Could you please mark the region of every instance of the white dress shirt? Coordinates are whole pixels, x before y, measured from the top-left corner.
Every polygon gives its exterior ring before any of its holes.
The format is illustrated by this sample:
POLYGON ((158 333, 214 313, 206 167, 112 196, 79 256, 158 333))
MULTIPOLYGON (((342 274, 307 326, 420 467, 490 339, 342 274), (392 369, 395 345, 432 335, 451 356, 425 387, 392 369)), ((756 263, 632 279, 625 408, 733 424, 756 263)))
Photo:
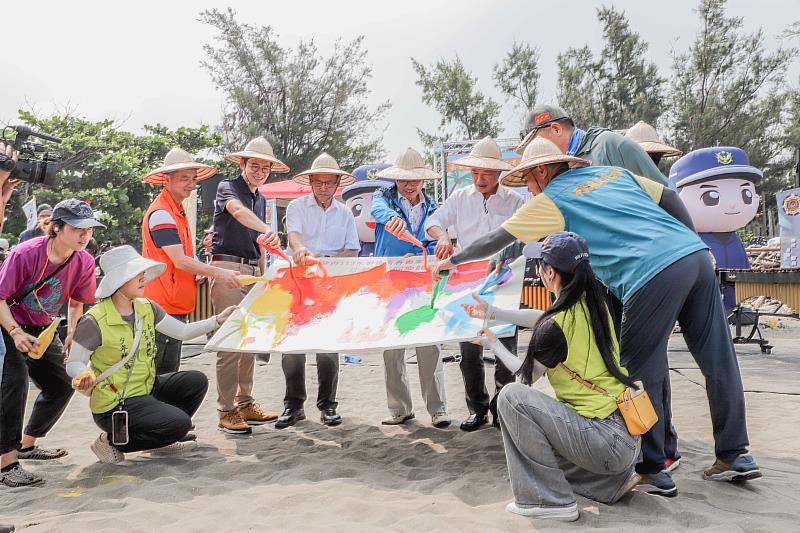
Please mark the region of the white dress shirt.
POLYGON ((475 189, 474 185, 469 185, 454 192, 426 221, 425 226, 426 230, 431 227, 438 226, 444 230, 450 227, 454 228, 458 241, 458 246, 463 249, 479 238, 497 229, 518 209, 525 203, 520 195, 503 185, 499 185, 496 193, 485 199, 483 195, 475 189))
POLYGON ((360 242, 357 235, 356 223, 351 211, 343 204, 333 199, 330 206, 324 210, 319 206, 312 194, 296 199, 289 203, 286 212, 286 224, 287 232, 298 232, 306 248, 315 255, 320 257, 337 255, 344 250, 360 250, 360 242))
POLYGON ((425 203, 421 197, 419 202, 415 205, 412 205, 410 200, 399 194, 399 200, 401 208, 408 219, 411 227, 409 229, 412 234, 415 235, 425 215, 425 203))

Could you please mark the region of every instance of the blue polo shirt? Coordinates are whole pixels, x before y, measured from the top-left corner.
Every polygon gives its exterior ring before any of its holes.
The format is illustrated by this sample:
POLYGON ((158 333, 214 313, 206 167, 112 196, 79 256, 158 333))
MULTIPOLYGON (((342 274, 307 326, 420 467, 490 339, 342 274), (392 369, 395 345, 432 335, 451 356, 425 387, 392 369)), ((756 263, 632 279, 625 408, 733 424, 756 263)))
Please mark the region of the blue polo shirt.
POLYGON ((536 195, 503 224, 504 229, 523 242, 535 242, 556 231, 571 231, 582 235, 588 242, 591 264, 596 276, 624 303, 656 275, 676 261, 699 250, 707 248, 698 235, 659 206, 664 186, 646 178, 635 176, 621 167, 589 166, 566 171, 554 178, 545 188, 542 194, 536 195))
POLYGON ((221 181, 218 186, 214 210, 214 235, 212 243, 212 253, 232 255, 248 259, 259 259, 261 255, 261 249, 256 240, 260 233, 241 224, 227 211, 226 206, 230 200, 238 200, 247 208, 254 212, 260 220, 265 220, 266 212, 266 199, 257 191, 253 194, 241 174, 235 177, 221 181))

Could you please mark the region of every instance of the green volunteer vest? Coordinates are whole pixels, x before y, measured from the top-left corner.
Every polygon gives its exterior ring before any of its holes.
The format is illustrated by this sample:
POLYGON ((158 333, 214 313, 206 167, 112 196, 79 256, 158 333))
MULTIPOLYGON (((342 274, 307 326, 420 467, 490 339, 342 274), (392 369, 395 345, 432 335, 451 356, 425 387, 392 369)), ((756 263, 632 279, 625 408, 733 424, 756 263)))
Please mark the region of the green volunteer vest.
MULTIPOLYGON (((110 376, 95 385, 90 398, 90 408, 93 413, 104 413, 114 408, 122 399, 122 394, 131 364, 134 365, 125 393, 125 398, 143 396, 151 393, 156 374, 155 365, 155 330, 153 309, 147 298, 133 300, 136 314, 142 320, 142 330, 137 355, 110 376)), ((134 329, 122 318, 109 297, 102 300, 86 312, 96 320, 100 330, 102 343, 90 356, 90 368, 98 376, 127 355, 133 343, 134 329)))
MULTIPOLYGON (((596 343, 589 321, 589 314, 584 300, 578 304, 553 316, 553 320, 562 330, 565 336, 568 348, 568 353, 565 365, 588 381, 605 389, 616 397, 626 386, 611 374, 606 367, 596 343)), ((583 416, 589 418, 606 418, 618 408, 615 401, 607 396, 592 390, 575 380, 559 365, 547 371, 548 378, 557 399, 583 416)), ((619 352, 617 343, 614 337, 614 360, 619 366, 619 352)), ((622 368, 622 372, 627 375, 626 369, 622 368)))

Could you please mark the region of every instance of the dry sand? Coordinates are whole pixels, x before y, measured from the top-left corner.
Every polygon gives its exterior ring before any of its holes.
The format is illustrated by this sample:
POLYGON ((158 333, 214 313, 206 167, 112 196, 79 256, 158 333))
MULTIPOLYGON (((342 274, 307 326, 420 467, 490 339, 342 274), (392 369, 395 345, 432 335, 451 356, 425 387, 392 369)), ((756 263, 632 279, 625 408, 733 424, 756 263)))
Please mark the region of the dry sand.
MULTIPOLYGON (((446 430, 433 429, 421 400, 415 366, 409 367, 417 419, 403 427, 383 427, 378 422, 387 414, 380 354, 365 355, 363 364, 342 365, 339 386, 340 411, 345 423, 334 429, 320 425, 313 400, 306 404, 309 420, 282 431, 271 425, 255 427, 252 437, 230 437, 216 430, 215 394, 211 391, 195 419, 200 447, 186 457, 152 458, 145 454, 130 454, 124 465, 99 465, 88 446, 98 433, 82 396, 74 397, 64 417, 42 444, 68 448, 70 455, 59 461, 25 464, 48 480, 43 487, 11 489, 0 485, 0 523, 12 523, 22 532, 123 531, 237 532, 242 531, 452 531, 465 532, 550 530, 665 531, 684 530, 770 532, 800 530, 800 459, 800 329, 768 334, 776 346, 772 356, 762 356, 754 346, 738 347, 745 384, 752 449, 764 473, 764 478, 741 486, 701 480, 701 471, 714 460, 708 408, 699 372, 678 336, 670 343, 675 417, 683 460, 675 475, 680 494, 672 500, 635 492, 612 507, 579 498, 580 521, 570 524, 534 521, 506 513, 504 507, 512 498, 499 431, 490 428, 468 434, 458 430, 458 422, 466 416, 461 376, 456 363, 445 364, 449 411, 455 423, 446 430)), ((257 366, 255 394, 266 409, 279 410, 284 389, 280 366, 274 358, 270 364, 257 366)), ((183 368, 203 370, 215 389, 212 353, 184 360, 183 368)), ((309 398, 316 395, 315 367, 308 366, 309 398)))

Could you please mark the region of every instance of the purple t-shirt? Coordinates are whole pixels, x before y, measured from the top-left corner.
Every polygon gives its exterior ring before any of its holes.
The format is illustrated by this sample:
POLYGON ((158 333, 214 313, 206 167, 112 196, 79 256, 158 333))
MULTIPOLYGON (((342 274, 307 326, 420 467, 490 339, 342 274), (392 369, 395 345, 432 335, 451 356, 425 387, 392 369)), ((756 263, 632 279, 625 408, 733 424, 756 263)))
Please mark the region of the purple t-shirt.
MULTIPOLYGON (((94 303, 94 294, 96 289, 95 264, 91 255, 85 251, 78 251, 69 264, 41 286, 36 297, 31 293, 11 308, 14 319, 22 326, 42 326, 50 324, 52 317, 57 315, 63 304, 70 298, 83 303, 94 303)), ((8 301, 23 293, 33 286, 36 281, 44 279, 59 266, 47 259, 46 251, 48 236, 28 240, 15 247, 0 268, 0 299, 8 301)))

